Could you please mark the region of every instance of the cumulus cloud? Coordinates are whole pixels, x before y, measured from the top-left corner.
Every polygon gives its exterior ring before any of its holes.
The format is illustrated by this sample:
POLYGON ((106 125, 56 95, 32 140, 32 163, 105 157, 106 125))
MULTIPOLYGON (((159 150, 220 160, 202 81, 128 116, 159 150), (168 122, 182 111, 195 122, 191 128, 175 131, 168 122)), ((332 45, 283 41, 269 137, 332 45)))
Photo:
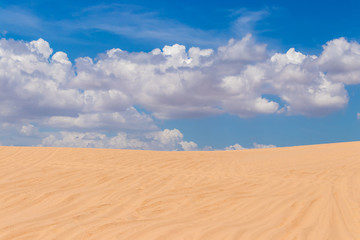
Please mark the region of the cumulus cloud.
POLYGON ((29 136, 35 135, 39 134, 38 130, 35 126, 31 124, 29 124, 25 125, 21 126, 21 127, 19 131, 22 135, 29 136))
POLYGON ((104 134, 99 133, 95 132, 84 132, 86 133, 78 132, 72 132, 62 131, 56 134, 52 134, 43 139, 40 146, 68 147, 93 148, 116 148, 145 149, 145 143, 139 140, 135 139, 129 139, 126 133, 119 133, 113 137, 108 137, 104 134))
MULTIPOLYGON (((269 148, 275 148, 276 146, 272 144, 263 144, 253 143, 253 147, 254 149, 269 148)), ((245 148, 239 144, 235 144, 224 148, 224 150, 240 150, 247 149, 245 148)))
MULTIPOLYGON (((35 118, 51 116, 57 112, 61 112, 65 114, 73 114, 79 111, 82 106, 81 94, 75 89, 66 88, 66 84, 74 77, 74 73, 71 64, 58 62, 49 58, 52 51, 47 42, 42 39, 28 43, 19 41, 0 39, 0 82, 1 90, 0 102, 2 107, 1 118, 16 121, 26 118, 35 118)), ((56 53, 53 57, 59 56, 56 53)))
MULTIPOLYGON (((40 129, 51 127, 55 132, 61 130, 64 134, 73 133, 81 133, 86 135, 75 135, 91 144, 92 137, 108 139, 112 132, 131 133, 142 134, 144 142, 156 142, 155 146, 162 149, 168 148, 197 149, 196 143, 183 141, 181 132, 175 130, 159 131, 153 119, 172 119, 202 117, 227 113, 243 117, 251 117, 261 114, 285 114, 313 116, 325 115, 345 107, 348 101, 348 97, 345 84, 360 84, 360 45, 356 42, 350 42, 343 38, 331 40, 323 46, 323 51, 319 56, 307 55, 292 48, 285 53, 270 53, 265 44, 260 44, 249 34, 239 40, 231 39, 227 44, 216 49, 201 49, 195 46, 187 50, 184 46, 176 44, 147 52, 129 52, 119 49, 111 49, 94 59, 87 57, 78 58, 73 65, 64 52, 53 52, 48 42, 42 39, 28 42, 0 38, 0 113, 1 123, 17 124, 18 133, 26 136, 31 134, 31 125, 35 125, 40 129)), ((54 145, 60 138, 66 146, 67 138, 59 133, 55 136, 54 145)), ((104 146, 111 146, 109 141, 104 146)), ((73 135, 65 135, 71 139, 73 135)))
POLYGON ((41 39, 27 43, 19 41, 0 39, 0 82, 1 90, 0 102, 2 107, 0 111, 1 118, 8 122, 21 121, 29 121, 33 120, 47 126, 65 128, 92 128, 127 129, 156 129, 151 116, 137 111, 133 106, 134 102, 129 102, 129 96, 116 89, 96 90, 87 90, 85 85, 80 88, 71 87, 76 75, 74 67, 64 52, 57 52, 51 55, 53 51, 47 42, 41 39))
POLYGON ((251 34, 238 41, 231 39, 227 45, 219 47, 217 51, 193 47, 188 50, 182 45, 165 46, 162 50, 156 49, 148 53, 140 52, 131 53, 118 49, 111 49, 104 54, 100 54, 96 61, 88 57, 77 58, 73 67, 65 52, 57 52, 51 56, 53 51, 47 42, 41 39, 27 43, 19 41, 2 39, 0 43, 0 62, 3 108, 1 113, 8 117, 30 113, 50 118, 48 123, 52 125, 56 123, 62 125, 67 122, 79 127, 92 125, 82 123, 84 118, 98 120, 104 118, 119 117, 136 105, 146 109, 155 117, 161 119, 206 116, 225 113, 235 114, 241 117, 286 112, 290 114, 323 115, 344 107, 349 99, 343 83, 354 83, 354 78, 348 80, 339 78, 340 73, 343 78, 347 74, 357 75, 357 67, 358 43, 348 43, 345 39, 338 39, 327 43, 320 57, 307 55, 297 52, 293 48, 285 53, 276 53, 269 57, 266 45, 256 43, 251 34), (267 95, 279 96, 284 103, 284 109, 280 109, 280 103, 263 97, 267 95), (339 61, 354 62, 354 66, 345 68, 346 64, 338 63, 339 61), (333 48, 339 49, 340 53, 334 54, 333 48), (334 70, 333 65, 339 66, 334 70))
POLYGON ((318 61, 321 71, 326 72, 328 77, 332 80, 337 82, 341 82, 347 84, 360 84, 360 44, 356 42, 349 42, 344 38, 338 38, 340 39, 335 39, 328 42, 323 47, 323 51, 319 58, 319 61, 318 61))
POLYGON ((78 59, 77 64, 78 73, 73 83, 74 87, 86 87, 92 90, 104 90, 115 89, 129 95, 132 101, 151 111, 156 118, 164 119, 205 116, 221 114, 225 112, 243 117, 249 117, 262 114, 282 113, 308 115, 324 115, 342 108, 348 103, 348 97, 343 82, 336 81, 326 72, 321 71, 321 63, 318 56, 305 55, 292 49, 285 53, 276 53, 269 57, 266 45, 256 43, 251 35, 247 35, 242 39, 237 41, 232 38, 227 45, 219 47, 216 51, 208 49, 191 48, 187 51, 182 45, 165 46, 162 50, 156 49, 149 53, 130 53, 117 49, 113 49, 100 56, 98 61, 94 62, 90 59, 78 59), (265 95, 272 95, 280 97, 284 104, 282 109, 279 103, 266 98, 265 95))
POLYGON ((177 129, 166 129, 162 131, 155 131, 150 133, 145 136, 133 134, 129 134, 124 132, 118 132, 116 136, 109 137, 105 134, 94 132, 76 132, 62 131, 58 133, 51 134, 44 138, 39 146, 71 147, 90 148, 103 148, 126 149, 140 149, 163 150, 183 150, 187 151, 196 149, 197 145, 196 143, 192 142, 183 141, 183 134, 177 129))
POLYGON ((86 113, 80 113, 77 117, 65 116, 53 116, 47 119, 44 123, 50 126, 65 129, 75 128, 88 129, 93 129, 91 130, 100 129, 105 129, 114 130, 118 129, 139 130, 153 130, 158 128, 154 123, 152 118, 148 115, 144 113, 139 113, 134 107, 130 107, 120 112, 108 112, 86 113))
POLYGON ((257 149, 262 148, 276 148, 276 146, 272 144, 268 144, 267 146, 267 144, 263 144, 253 143, 253 147, 257 149))
POLYGON ((275 53, 270 59, 267 66, 262 65, 263 69, 267 69, 267 72, 271 77, 266 78, 272 81, 269 85, 270 93, 279 96, 282 100, 286 102, 286 111, 290 114, 300 114, 310 116, 325 115, 336 110, 344 107, 348 101, 347 93, 343 83, 331 81, 327 75, 319 70, 318 63, 318 58, 315 56, 308 56, 296 51, 293 49, 289 49, 285 54, 275 53))
POLYGON ((198 149, 198 145, 195 142, 191 141, 182 141, 178 144, 180 144, 183 150, 188 151, 193 151, 198 149))
POLYGON ((235 144, 227 147, 225 147, 225 150, 241 150, 246 149, 239 144, 235 144))

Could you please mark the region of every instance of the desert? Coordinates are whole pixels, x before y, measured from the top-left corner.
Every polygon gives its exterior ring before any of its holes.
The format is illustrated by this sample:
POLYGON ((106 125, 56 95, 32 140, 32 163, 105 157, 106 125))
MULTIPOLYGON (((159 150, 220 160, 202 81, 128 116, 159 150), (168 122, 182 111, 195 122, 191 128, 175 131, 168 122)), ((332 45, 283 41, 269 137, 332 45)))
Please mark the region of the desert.
POLYGON ((35 239, 132 239, 188 239, 268 239, 360 239, 360 142, 339 143, 266 149, 256 149, 233 151, 195 151, 181 152, 99 149, 28 147, 0 147, 0 240, 35 239))

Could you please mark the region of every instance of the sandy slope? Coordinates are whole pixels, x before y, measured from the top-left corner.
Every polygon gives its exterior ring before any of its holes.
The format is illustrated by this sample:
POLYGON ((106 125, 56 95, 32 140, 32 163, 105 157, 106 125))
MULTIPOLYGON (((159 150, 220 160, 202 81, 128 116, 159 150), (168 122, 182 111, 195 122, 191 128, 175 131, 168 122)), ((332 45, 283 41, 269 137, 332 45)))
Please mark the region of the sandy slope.
POLYGON ((360 142, 285 148, 235 151, 227 152, 164 152, 116 150, 49 148, 0 147, 0 240, 35 239, 87 239, 127 239, 131 240, 142 239, 201 239, 205 240, 216 239, 273 239, 278 240, 287 239, 360 239, 360 142))

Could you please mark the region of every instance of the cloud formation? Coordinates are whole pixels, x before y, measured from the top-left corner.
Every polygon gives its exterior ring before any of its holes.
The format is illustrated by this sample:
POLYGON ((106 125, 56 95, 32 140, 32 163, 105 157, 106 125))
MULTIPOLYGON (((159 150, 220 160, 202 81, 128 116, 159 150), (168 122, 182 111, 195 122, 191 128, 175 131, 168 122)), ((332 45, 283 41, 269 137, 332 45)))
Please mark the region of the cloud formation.
MULTIPOLYGON (((196 143, 183 141, 181 132, 161 130, 154 124, 154 119, 170 119, 203 117, 227 113, 245 118, 263 114, 279 114, 317 116, 325 115, 345 107, 348 101, 348 96, 344 86, 348 84, 360 84, 360 45, 356 42, 350 42, 343 38, 331 40, 323 46, 323 51, 319 56, 307 55, 296 51, 292 48, 285 53, 270 54, 265 44, 257 43, 250 34, 239 40, 231 39, 227 44, 216 49, 201 49, 195 46, 187 50, 184 46, 177 44, 146 52, 129 52, 119 49, 111 49, 94 59, 87 57, 77 58, 74 64, 69 61, 66 53, 62 52, 53 53, 49 43, 42 39, 29 42, 0 39, 0 112, 1 124, 13 125, 22 136, 30 136, 32 132, 42 133, 44 128, 51 128, 62 133, 49 136, 44 144, 50 143, 67 145, 66 141, 74 136, 90 144, 93 138, 105 139, 104 146, 113 146, 108 136, 110 132, 133 133, 149 136, 147 142, 155 141, 160 149, 180 147, 184 149, 197 149, 196 143), (36 132, 31 126, 39 128, 36 132), (143 108, 146 112, 138 110, 143 108)), ((151 147, 151 144, 143 145, 137 142, 134 146, 151 147)))
POLYGON ((110 50, 105 54, 100 55, 96 62, 88 58, 81 58, 76 61, 77 75, 71 85, 74 88, 85 88, 92 91, 118 91, 134 103, 138 104, 152 112, 153 116, 160 119, 167 119, 205 116, 228 113, 244 117, 250 117, 259 114, 270 114, 277 113, 298 114, 311 116, 318 115, 325 115, 342 108, 347 104, 348 99, 344 84, 357 83, 357 77, 356 66, 350 69, 340 68, 335 72, 330 67, 342 58, 357 57, 357 43, 350 43, 343 39, 338 39, 328 42, 320 56, 311 56, 296 52, 293 48, 285 53, 276 53, 270 56, 265 45, 256 43, 250 34, 238 41, 231 39, 227 45, 219 47, 216 51, 212 49, 201 49, 193 47, 186 51, 185 47, 181 45, 165 46, 162 50, 156 49, 148 53, 131 53, 117 49, 110 50), (334 46, 346 48, 346 43, 354 48, 348 47, 348 52, 344 51, 332 59, 330 53, 334 46), (265 96, 272 95, 280 98, 282 102, 276 102, 265 96), (354 77, 350 80, 345 76, 349 75, 354 77))
POLYGON ((58 133, 52 134, 42 139, 40 146, 66 147, 95 148, 131 149, 160 150, 183 150, 188 151, 197 149, 197 143, 184 141, 182 133, 176 129, 171 130, 167 129, 164 130, 151 132, 145 135, 128 134, 123 132, 118 132, 116 136, 110 137, 105 134, 94 132, 76 132, 62 131, 58 133))
POLYGON ((225 150, 240 150, 247 149, 243 147, 239 144, 235 144, 227 147, 225 147, 225 150))
POLYGON ((263 144, 253 143, 253 147, 256 149, 265 148, 276 148, 276 146, 272 144, 263 144))
MULTIPOLYGON (((255 149, 270 148, 276 148, 276 146, 272 144, 263 144, 253 143, 253 147, 251 147, 255 149)), ((226 151, 233 150, 240 150, 247 149, 239 144, 235 144, 224 148, 224 150, 228 150, 226 151)))

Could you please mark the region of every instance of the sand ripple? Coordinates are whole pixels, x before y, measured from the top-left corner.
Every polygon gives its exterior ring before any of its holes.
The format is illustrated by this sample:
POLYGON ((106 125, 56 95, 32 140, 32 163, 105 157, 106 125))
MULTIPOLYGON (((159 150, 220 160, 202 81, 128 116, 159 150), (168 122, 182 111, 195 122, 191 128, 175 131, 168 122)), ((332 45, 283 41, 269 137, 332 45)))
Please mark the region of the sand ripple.
POLYGON ((360 142, 355 142, 286 148, 252 150, 208 152, 163 152, 120 150, 50 148, 0 147, 0 240, 37 239, 103 239, 131 239, 162 240, 181 239, 191 240, 232 239, 264 239, 268 240, 313 239, 360 239, 360 142))

